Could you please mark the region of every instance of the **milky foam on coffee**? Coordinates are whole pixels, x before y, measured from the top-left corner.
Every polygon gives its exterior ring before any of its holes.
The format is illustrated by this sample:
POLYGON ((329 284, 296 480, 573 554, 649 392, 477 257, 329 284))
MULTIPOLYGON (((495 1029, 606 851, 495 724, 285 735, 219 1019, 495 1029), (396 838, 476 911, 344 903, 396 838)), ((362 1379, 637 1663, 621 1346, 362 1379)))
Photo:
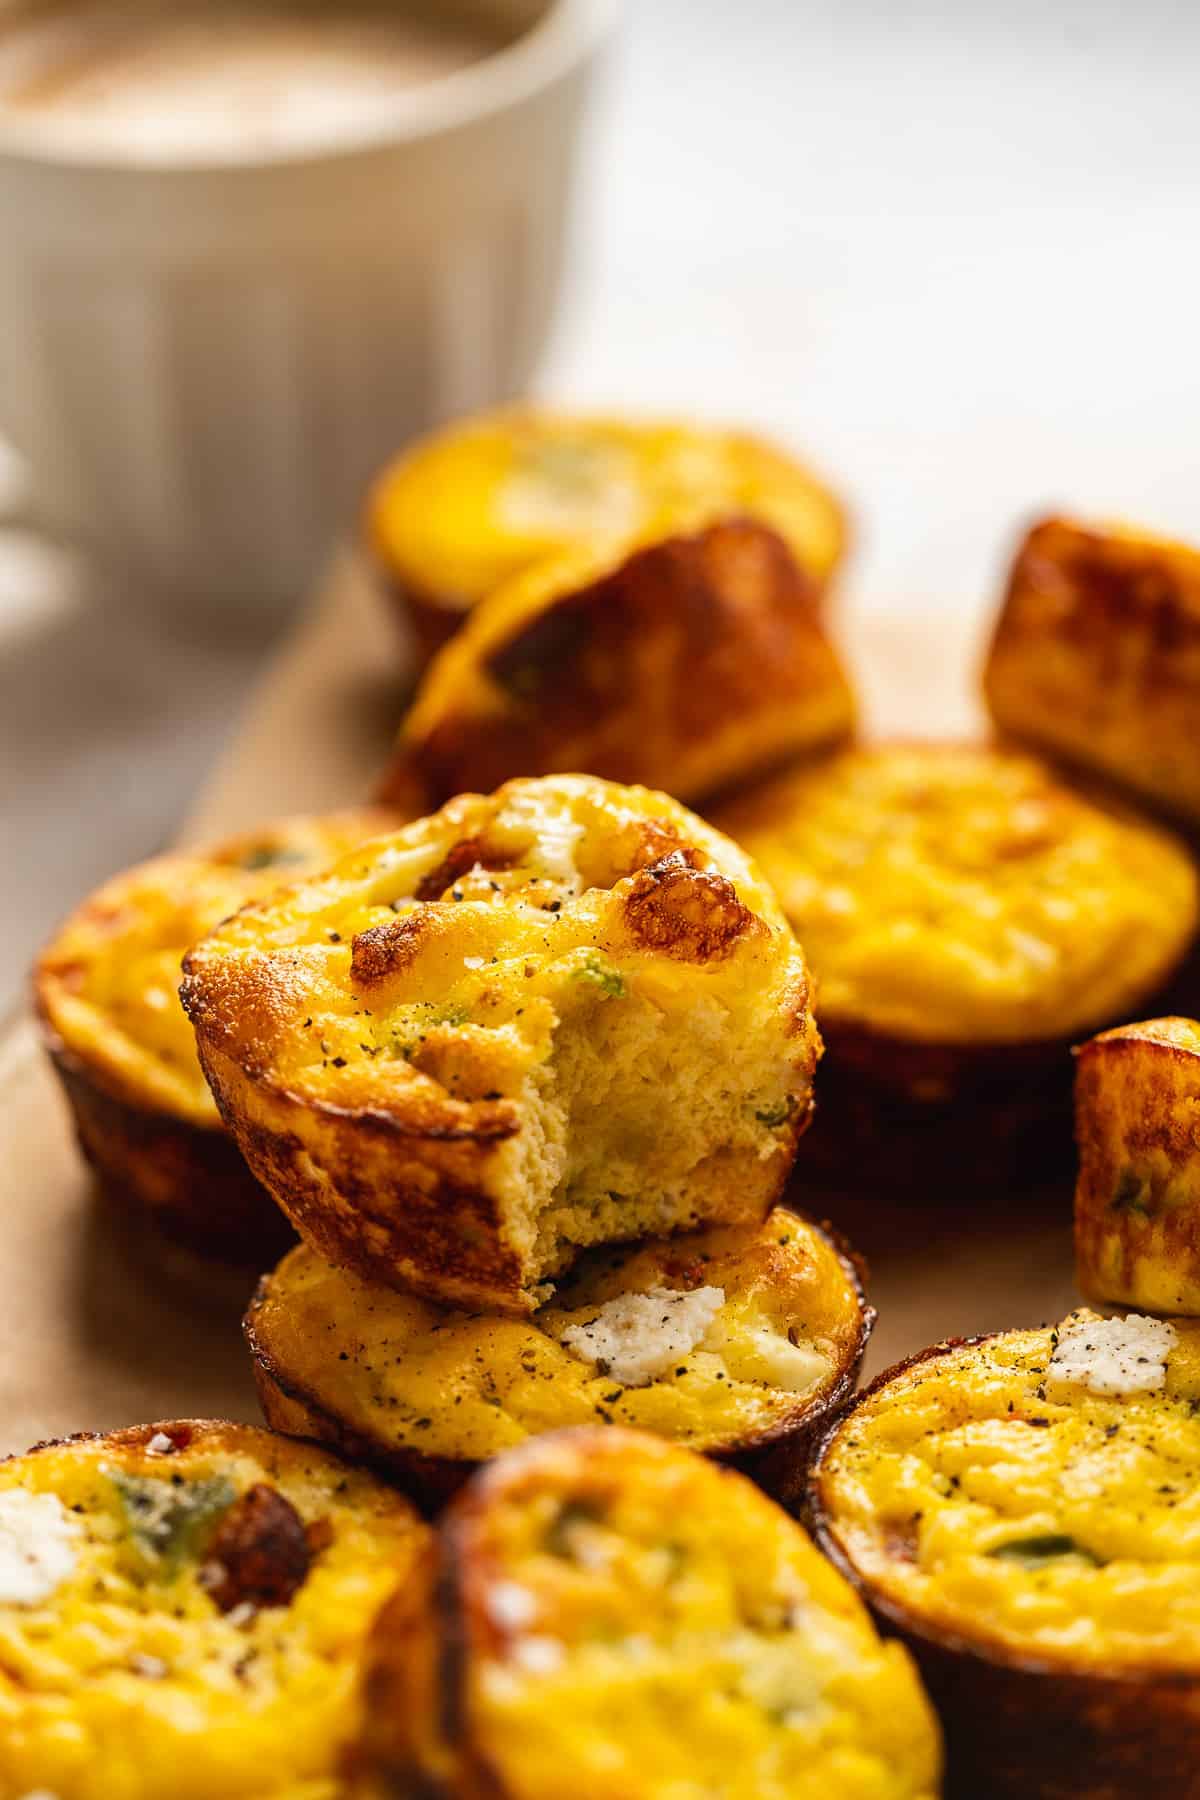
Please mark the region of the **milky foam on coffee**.
POLYGON ((427 82, 458 71, 501 47, 504 40, 447 19, 446 9, 415 9, 398 0, 332 0, 326 5, 295 0, 256 5, 251 0, 91 0, 0 16, 0 121, 7 116, 79 152, 134 154, 163 158, 276 150, 357 135, 395 116, 398 104, 427 82))

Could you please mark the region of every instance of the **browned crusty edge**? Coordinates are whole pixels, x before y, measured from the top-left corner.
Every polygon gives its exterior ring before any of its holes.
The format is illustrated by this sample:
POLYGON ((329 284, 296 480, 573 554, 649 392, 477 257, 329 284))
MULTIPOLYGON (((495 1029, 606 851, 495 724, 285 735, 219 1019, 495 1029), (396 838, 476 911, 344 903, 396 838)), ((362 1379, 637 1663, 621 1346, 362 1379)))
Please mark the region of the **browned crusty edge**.
POLYGON ((133 1101, 99 1079, 91 1065, 74 1055, 44 1020, 42 1037, 70 1107, 79 1147, 117 1215, 136 1211, 163 1238, 206 1257, 255 1270, 280 1256, 295 1238, 287 1220, 249 1170, 233 1139, 216 1125, 207 1128, 172 1112, 151 1110, 142 1100, 133 1101))
MULTIPOLYGON (((828 746, 850 735, 854 705, 844 673, 820 622, 818 583, 802 569, 779 534, 752 518, 732 517, 695 532, 675 535, 634 551, 609 568, 549 598, 532 617, 518 619, 489 644, 481 671, 503 702, 480 705, 468 687, 450 683, 435 660, 379 790, 381 800, 405 804, 420 781, 438 802, 466 790, 490 790, 515 775, 581 770, 614 780, 662 788, 684 801, 718 793, 797 754, 828 746)), ((502 589, 476 611, 476 623, 499 616, 506 600, 502 589)))
POLYGON ((1084 525, 1068 518, 1048 517, 1032 526, 1018 548, 984 670, 985 692, 994 720, 1004 732, 1134 792, 1155 807, 1197 829, 1200 818, 1200 551, 1145 533, 1084 525))
POLYGON ((220 1110, 250 1164, 286 1209, 300 1234, 330 1262, 444 1302, 522 1312, 534 1304, 523 1288, 520 1261, 501 1241, 499 1211, 485 1169, 494 1147, 520 1129, 516 1106, 504 1100, 462 1107, 463 1116, 402 1117, 381 1111, 349 1112, 309 1096, 302 1101, 279 1086, 251 1079, 234 1057, 202 1037, 199 1041, 201 1063, 220 1110))
POLYGON ((1077 1283, 1094 1304, 1194 1317, 1200 1315, 1200 1026, 1189 1019, 1167 1016, 1109 1029, 1079 1047, 1076 1057, 1075 1100, 1079 1159, 1074 1212, 1077 1283))

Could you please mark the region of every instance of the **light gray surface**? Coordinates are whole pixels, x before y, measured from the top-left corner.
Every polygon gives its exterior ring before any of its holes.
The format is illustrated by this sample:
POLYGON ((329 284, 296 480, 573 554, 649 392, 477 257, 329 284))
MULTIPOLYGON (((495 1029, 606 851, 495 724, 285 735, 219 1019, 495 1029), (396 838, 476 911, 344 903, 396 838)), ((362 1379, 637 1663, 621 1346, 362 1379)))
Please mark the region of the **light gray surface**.
MULTIPOLYGON (((859 539, 852 580, 859 615, 934 603, 959 612, 988 604, 1013 530, 1031 511, 1051 505, 1122 514, 1200 537, 1200 355, 1200 235, 1195 228, 1200 179, 1200 10, 1185 0, 1157 4, 826 0, 634 0, 593 136, 592 164, 567 307, 541 385, 563 399, 732 416, 776 429, 837 473, 856 506, 859 539)), ((0 852, 8 879, 0 999, 12 993, 31 950, 61 910, 98 878, 167 838, 234 719, 265 652, 264 630, 234 642, 118 602, 81 569, 17 533, 0 542, 0 852)))

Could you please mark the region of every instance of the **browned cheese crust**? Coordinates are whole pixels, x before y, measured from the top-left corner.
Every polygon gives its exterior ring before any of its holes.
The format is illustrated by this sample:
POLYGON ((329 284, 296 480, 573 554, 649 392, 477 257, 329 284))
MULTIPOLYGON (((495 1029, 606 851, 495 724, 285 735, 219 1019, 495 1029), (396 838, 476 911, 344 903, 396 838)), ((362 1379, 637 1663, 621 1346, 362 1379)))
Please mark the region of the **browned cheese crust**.
POLYGON ((363 533, 366 555, 426 661, 491 594, 515 577, 570 553, 601 545, 632 547, 671 540, 724 518, 750 516, 778 530, 817 591, 826 590, 845 551, 848 525, 842 507, 817 474, 785 450, 748 433, 675 421, 554 414, 521 406, 462 420, 412 445, 379 473, 364 508, 363 533))
POLYGON ((827 746, 850 735, 854 710, 851 690, 819 618, 819 589, 775 531, 750 519, 731 519, 629 551, 574 554, 519 577, 480 604, 463 630, 432 663, 399 737, 394 763, 380 790, 388 801, 409 793, 415 773, 437 802, 465 790, 488 789, 515 775, 577 770, 663 789, 687 801, 713 793, 796 754, 827 746))
POLYGON ((1076 1132, 1080 1159, 1075 1198, 1075 1239, 1078 1282, 1083 1293, 1096 1303, 1131 1307, 1147 1312, 1200 1316, 1200 1027, 1192 1020, 1168 1017, 1111 1029, 1082 1046, 1076 1061, 1076 1132))
POLYGON ((1087 527, 1061 517, 1035 524, 1018 550, 985 670, 985 690, 994 719, 1003 731, 1117 782, 1194 827, 1200 823, 1200 552, 1187 546, 1124 529, 1087 527))

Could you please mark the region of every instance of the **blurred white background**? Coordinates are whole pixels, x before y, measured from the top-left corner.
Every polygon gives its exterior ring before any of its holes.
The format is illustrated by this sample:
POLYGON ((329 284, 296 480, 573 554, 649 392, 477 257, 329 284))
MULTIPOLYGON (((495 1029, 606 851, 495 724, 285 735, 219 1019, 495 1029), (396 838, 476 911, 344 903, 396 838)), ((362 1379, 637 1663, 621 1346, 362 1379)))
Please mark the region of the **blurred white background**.
MULTIPOLYGON (((992 599, 1018 523, 1047 506, 1123 515, 1200 539, 1200 7, 1187 0, 939 0, 632 0, 590 136, 586 192, 561 319, 540 387, 558 400, 724 416, 773 429, 832 473, 855 507, 858 546, 848 579, 854 628, 891 629, 908 609, 947 609, 947 654, 992 599)), ((236 719, 269 647, 251 622, 234 638, 107 587, 65 555, 17 529, 0 534, 0 832, 8 891, 0 961, 0 998, 16 992, 27 958, 65 908, 100 877, 164 842, 236 719)))

